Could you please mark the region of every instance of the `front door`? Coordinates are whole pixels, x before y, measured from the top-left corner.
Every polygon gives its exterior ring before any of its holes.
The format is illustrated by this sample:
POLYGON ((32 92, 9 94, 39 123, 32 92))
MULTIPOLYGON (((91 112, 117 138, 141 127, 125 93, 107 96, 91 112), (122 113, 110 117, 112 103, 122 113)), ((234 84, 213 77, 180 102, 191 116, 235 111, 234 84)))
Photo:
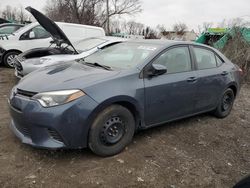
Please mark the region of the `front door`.
POLYGON ((149 78, 144 78, 145 94, 145 122, 147 126, 151 125, 165 122, 183 117, 192 114, 194 109, 194 99, 197 89, 196 74, 193 70, 192 62, 190 56, 190 52, 188 46, 178 46, 167 50, 158 57, 153 63, 158 64, 164 65, 167 69, 167 73, 162 75, 149 78))

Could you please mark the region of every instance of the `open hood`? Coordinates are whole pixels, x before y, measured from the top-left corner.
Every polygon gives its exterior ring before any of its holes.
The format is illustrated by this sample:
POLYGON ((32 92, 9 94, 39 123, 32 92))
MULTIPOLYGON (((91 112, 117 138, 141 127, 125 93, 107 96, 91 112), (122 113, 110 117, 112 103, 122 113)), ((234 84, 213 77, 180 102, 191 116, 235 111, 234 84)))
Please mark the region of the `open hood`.
POLYGON ((52 36, 52 38, 56 41, 60 41, 65 43, 71 46, 75 50, 76 54, 77 52, 72 44, 68 38, 65 34, 55 22, 51 20, 40 12, 33 8, 29 6, 25 8, 25 9, 31 13, 43 28, 49 32, 52 36))

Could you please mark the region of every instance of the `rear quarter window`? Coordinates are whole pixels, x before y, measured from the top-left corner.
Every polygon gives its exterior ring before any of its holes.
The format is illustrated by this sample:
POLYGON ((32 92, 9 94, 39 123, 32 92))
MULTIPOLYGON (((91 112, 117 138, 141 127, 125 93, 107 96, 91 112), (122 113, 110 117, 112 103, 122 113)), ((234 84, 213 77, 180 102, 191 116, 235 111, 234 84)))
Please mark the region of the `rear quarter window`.
POLYGON ((216 55, 217 66, 221 66, 222 65, 224 61, 216 55))

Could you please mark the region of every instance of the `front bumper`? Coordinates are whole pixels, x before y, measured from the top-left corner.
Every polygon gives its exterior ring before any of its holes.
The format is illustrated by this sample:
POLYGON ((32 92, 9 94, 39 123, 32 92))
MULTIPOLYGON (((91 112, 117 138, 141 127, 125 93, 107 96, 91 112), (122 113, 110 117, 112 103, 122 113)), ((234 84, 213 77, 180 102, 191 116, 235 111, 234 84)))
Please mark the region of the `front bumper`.
POLYGON ((18 62, 20 63, 15 62, 14 67, 15 65, 15 75, 19 78, 21 78, 27 75, 32 72, 37 70, 37 69, 45 67, 46 66, 42 64, 36 65, 30 63, 26 63, 24 60, 22 63, 18 62))
POLYGON ((15 67, 15 72, 14 73, 16 77, 20 79, 23 78, 24 75, 23 75, 21 71, 18 71, 15 67))
POLYGON ((87 147, 88 130, 91 122, 89 118, 93 109, 98 105, 94 100, 87 96, 82 97, 76 100, 66 104, 58 106, 47 108, 42 107, 39 102, 26 97, 21 97, 17 95, 11 98, 9 102, 11 118, 12 118, 10 127, 14 133, 23 143, 31 145, 35 147, 56 149, 57 148, 69 148, 74 149, 79 148, 83 148, 87 147))
POLYGON ((24 61, 23 57, 19 55, 20 56, 17 56, 14 60, 15 75, 17 77, 21 79, 24 75, 23 72, 23 67, 21 63, 23 61, 24 61))
POLYGON ((3 54, 4 54, 6 50, 1 47, 0 48, 0 62, 1 64, 3 54))

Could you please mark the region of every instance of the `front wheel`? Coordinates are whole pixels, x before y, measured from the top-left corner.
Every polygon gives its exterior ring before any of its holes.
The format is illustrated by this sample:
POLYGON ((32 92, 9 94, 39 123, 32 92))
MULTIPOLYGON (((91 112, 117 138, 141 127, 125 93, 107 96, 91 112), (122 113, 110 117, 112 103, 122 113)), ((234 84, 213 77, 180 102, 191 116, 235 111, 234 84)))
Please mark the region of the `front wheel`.
POLYGON ((223 118, 229 115, 232 109, 234 103, 234 99, 235 99, 234 93, 232 89, 229 88, 225 90, 223 95, 217 107, 214 112, 215 116, 219 118, 223 118))
POLYGON ((90 129, 89 136, 89 141, 88 139, 90 149, 96 154, 102 156, 109 156, 114 155, 122 151, 131 141, 133 137, 135 130, 135 121, 133 116, 130 111, 126 108, 120 105, 111 105, 98 114, 92 125, 90 129))
POLYGON ((3 59, 3 63, 4 63, 6 67, 13 68, 14 68, 14 61, 13 61, 15 57, 19 54, 21 53, 14 51, 10 51, 12 52, 8 52, 7 55, 6 53, 3 59))

